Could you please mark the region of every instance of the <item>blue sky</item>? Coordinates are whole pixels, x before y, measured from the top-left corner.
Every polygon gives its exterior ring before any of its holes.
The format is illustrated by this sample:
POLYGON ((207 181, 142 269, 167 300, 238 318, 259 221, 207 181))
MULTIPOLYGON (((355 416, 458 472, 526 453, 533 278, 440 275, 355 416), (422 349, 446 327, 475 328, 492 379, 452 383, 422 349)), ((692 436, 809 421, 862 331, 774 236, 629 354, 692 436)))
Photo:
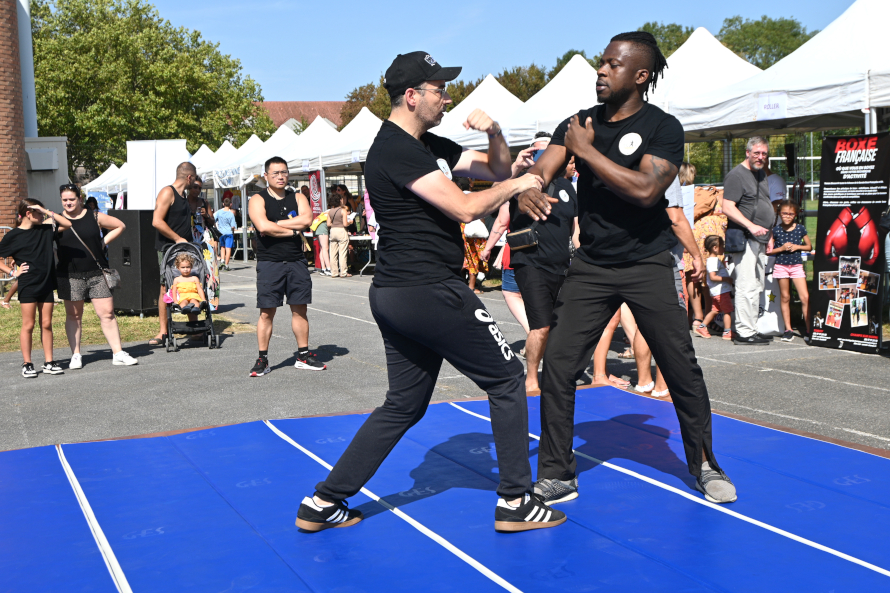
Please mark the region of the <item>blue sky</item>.
POLYGON ((687 0, 679 3, 654 0, 599 2, 454 0, 444 3, 341 1, 335 2, 294 2, 263 0, 249 3, 227 0, 216 2, 183 2, 179 0, 155 0, 160 15, 175 25, 199 30, 206 39, 220 43, 220 50, 242 61, 243 71, 260 83, 265 100, 342 100, 352 88, 378 79, 398 53, 424 49, 443 65, 463 65, 462 79, 469 80, 510 67, 533 62, 549 67, 569 48, 584 50, 590 55, 600 52, 614 34, 635 29, 647 21, 674 22, 687 26, 703 26, 716 35, 726 17, 737 15, 756 20, 761 16, 798 18, 808 30, 822 29, 849 7, 854 0, 772 0, 766 3, 740 3, 722 8, 712 0, 687 0))

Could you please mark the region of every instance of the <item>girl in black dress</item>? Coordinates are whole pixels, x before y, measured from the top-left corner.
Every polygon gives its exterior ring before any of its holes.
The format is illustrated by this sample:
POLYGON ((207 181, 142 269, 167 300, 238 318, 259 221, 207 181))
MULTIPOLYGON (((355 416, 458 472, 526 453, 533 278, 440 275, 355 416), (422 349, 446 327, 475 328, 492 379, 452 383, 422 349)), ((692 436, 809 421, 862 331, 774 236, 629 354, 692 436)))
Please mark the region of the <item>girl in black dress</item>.
MULTIPOLYGON (((53 345, 52 316, 56 283, 53 250, 53 234, 55 225, 61 228, 70 228, 71 221, 46 209, 38 200, 28 198, 21 201, 16 210, 21 222, 18 227, 8 232, 0 242, 0 258, 10 257, 14 260, 16 268, 14 274, 18 279, 22 321, 20 343, 23 356, 22 374, 26 379, 38 376, 31 360, 32 336, 35 324, 35 316, 39 315, 42 342, 45 358, 42 372, 49 374, 63 374, 62 368, 53 361, 53 345)), ((0 260, 0 269, 5 273, 12 272, 11 268, 0 260)))

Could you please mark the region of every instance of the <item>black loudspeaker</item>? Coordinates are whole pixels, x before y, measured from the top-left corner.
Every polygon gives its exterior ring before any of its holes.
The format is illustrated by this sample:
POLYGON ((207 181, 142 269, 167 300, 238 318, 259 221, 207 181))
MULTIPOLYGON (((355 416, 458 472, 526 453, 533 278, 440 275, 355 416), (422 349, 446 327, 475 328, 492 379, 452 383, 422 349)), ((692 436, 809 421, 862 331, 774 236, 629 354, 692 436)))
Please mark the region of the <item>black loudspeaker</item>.
POLYGON ((156 231, 152 225, 153 210, 109 210, 108 215, 118 218, 127 226, 124 232, 108 246, 109 263, 111 268, 116 269, 121 277, 121 282, 114 292, 114 309, 142 313, 158 310, 157 301, 160 290, 159 267, 155 245, 156 231))

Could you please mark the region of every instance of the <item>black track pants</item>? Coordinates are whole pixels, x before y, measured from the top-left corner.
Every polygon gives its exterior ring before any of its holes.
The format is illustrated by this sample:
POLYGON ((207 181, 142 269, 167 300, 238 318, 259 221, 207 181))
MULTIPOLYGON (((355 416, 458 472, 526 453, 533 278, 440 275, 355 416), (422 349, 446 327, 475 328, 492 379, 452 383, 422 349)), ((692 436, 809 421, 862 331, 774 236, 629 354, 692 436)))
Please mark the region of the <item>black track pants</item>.
POLYGON ((576 460, 572 450, 576 380, 586 367, 605 327, 622 302, 627 303, 661 370, 671 394, 679 421, 689 472, 696 477, 700 475, 703 447, 712 466, 718 467, 711 449, 711 410, 703 373, 697 363, 687 323, 687 313, 679 303, 674 280, 675 270, 670 252, 666 251, 641 261, 618 266, 595 266, 577 258, 573 260, 557 301, 543 362, 543 376, 541 386, 541 436, 538 466, 538 478, 570 479, 576 476, 576 460))
POLYGON ((506 498, 516 498, 531 490, 531 472, 528 457, 528 417, 523 365, 519 362, 478 297, 459 279, 449 279, 435 284, 413 287, 370 287, 370 306, 385 343, 389 386, 385 402, 370 415, 326 479, 315 487, 322 499, 341 500, 355 495, 375 473, 380 465, 404 434, 423 417, 433 392, 443 358, 488 393, 500 481, 496 492, 506 498))

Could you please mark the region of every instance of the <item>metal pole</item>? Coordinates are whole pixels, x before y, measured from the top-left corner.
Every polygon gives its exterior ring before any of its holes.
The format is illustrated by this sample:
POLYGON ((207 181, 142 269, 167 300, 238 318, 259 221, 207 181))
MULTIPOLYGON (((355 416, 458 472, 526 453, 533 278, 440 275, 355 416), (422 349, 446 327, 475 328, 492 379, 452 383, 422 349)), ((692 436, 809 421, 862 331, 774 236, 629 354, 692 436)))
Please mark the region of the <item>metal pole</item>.
POLYGON ((246 184, 241 187, 242 224, 242 242, 243 246, 242 261, 246 263, 248 260, 248 234, 247 230, 248 222, 248 201, 246 193, 246 189, 247 185, 246 184))
POLYGON ((811 202, 814 198, 814 188, 813 186, 814 182, 813 155, 813 148, 814 150, 813 141, 813 134, 811 131, 809 135, 810 143, 809 149, 810 163, 810 196, 811 202))

